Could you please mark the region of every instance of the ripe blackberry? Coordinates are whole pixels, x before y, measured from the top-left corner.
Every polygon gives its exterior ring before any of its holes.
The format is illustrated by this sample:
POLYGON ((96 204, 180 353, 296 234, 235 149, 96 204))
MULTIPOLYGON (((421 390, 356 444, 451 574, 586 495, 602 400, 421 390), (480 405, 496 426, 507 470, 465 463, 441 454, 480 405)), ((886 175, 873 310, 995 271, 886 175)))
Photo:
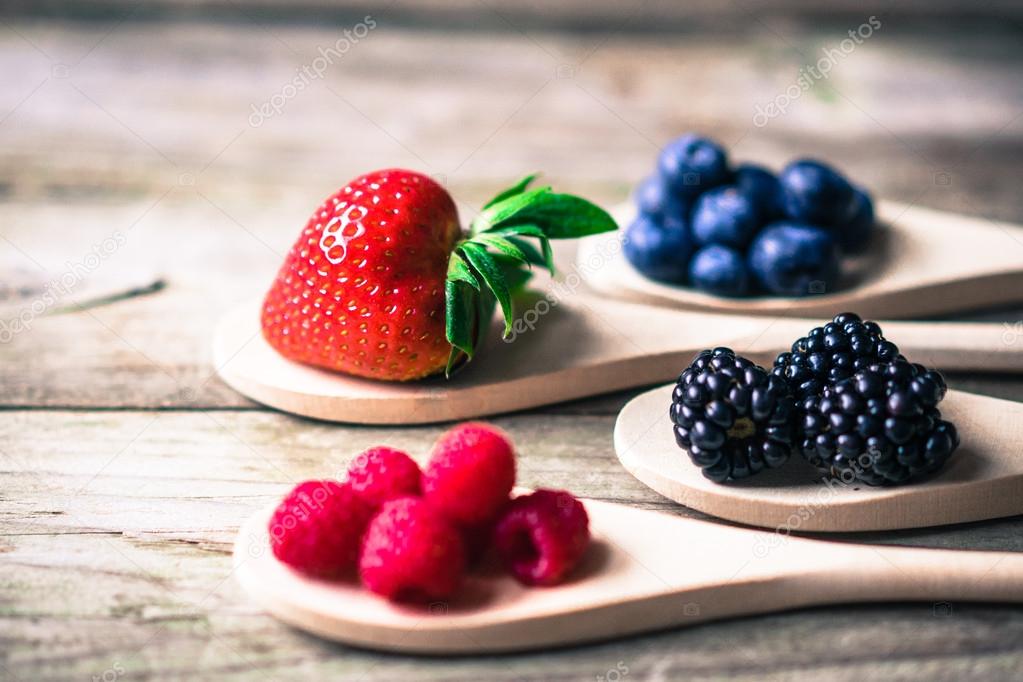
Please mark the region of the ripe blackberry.
POLYGON ((933 473, 942 467, 959 444, 959 437, 954 424, 942 419, 937 406, 948 390, 940 373, 902 359, 890 363, 872 365, 824 388, 820 395, 807 397, 801 403, 800 450, 805 458, 820 469, 848 481, 857 480, 870 485, 897 485, 933 473))
POLYGON ((774 363, 771 374, 784 378, 798 399, 802 399, 819 394, 829 384, 851 376, 858 371, 874 364, 895 362, 900 356, 897 346, 883 337, 882 330, 874 321, 863 321, 855 313, 843 313, 838 315, 828 324, 813 329, 804 337, 793 343, 791 351, 779 354, 774 363))
POLYGON ((787 383, 727 348, 717 348, 700 352, 690 366, 681 373, 673 393, 670 412, 676 440, 680 447, 687 449, 692 462, 701 468, 706 477, 717 482, 748 477, 764 469, 778 467, 788 459, 793 444, 795 404, 787 383))

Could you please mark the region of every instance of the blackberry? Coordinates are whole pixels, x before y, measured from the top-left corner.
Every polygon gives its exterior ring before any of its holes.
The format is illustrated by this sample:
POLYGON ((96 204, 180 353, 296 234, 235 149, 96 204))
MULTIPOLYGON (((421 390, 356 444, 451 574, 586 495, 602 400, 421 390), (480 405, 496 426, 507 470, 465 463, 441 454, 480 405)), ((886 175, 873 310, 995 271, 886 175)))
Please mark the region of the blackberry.
POLYGON ((670 412, 677 444, 687 450, 693 463, 700 467, 706 477, 717 482, 744 478, 765 469, 778 467, 789 459, 795 435, 795 401, 786 382, 745 358, 736 355, 730 348, 720 348, 700 352, 690 366, 681 373, 673 393, 670 412))
POLYGON ((820 394, 827 385, 851 376, 860 370, 875 364, 891 363, 901 358, 897 346, 884 338, 880 326, 871 321, 864 321, 855 313, 843 313, 838 315, 828 324, 813 329, 805 336, 793 343, 791 351, 778 354, 771 373, 785 379, 798 399, 802 399, 820 394))
POLYGON ((960 443, 955 425, 943 419, 937 407, 947 389, 941 374, 901 358, 886 364, 874 364, 825 387, 819 395, 805 397, 800 404, 801 421, 799 449, 804 457, 819 469, 847 481, 858 480, 869 485, 896 485, 927 476, 941 468, 960 443))

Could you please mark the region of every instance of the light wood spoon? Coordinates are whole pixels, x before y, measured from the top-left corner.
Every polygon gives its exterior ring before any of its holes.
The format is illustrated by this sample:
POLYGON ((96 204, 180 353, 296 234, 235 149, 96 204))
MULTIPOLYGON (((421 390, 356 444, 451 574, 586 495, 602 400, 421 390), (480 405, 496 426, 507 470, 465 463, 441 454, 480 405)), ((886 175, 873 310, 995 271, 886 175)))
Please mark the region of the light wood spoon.
POLYGON ((673 384, 646 392, 628 403, 618 417, 614 432, 615 451, 624 468, 653 490, 683 505, 727 520, 789 532, 839 532, 899 529, 967 522, 1023 514, 1023 404, 952 390, 939 406, 943 417, 956 424, 962 443, 939 474, 922 482, 890 488, 877 488, 832 477, 821 483, 822 476, 796 453, 782 468, 764 471, 743 481, 717 484, 707 480, 675 441, 668 412, 673 384))
POLYGON ((569 583, 549 588, 525 588, 495 569, 485 577, 472 577, 457 600, 420 607, 394 605, 352 583, 326 582, 306 578, 276 561, 268 547, 267 522, 272 509, 256 514, 240 531, 234 550, 234 572, 246 592, 266 610, 290 625, 326 638, 373 649, 434 654, 498 652, 552 647, 725 618, 828 604, 876 601, 921 601, 939 603, 963 601, 1023 601, 1023 554, 938 550, 825 542, 715 524, 603 502, 585 501, 595 541, 569 583))
MULTIPOLYGON (((448 381, 442 377, 406 384, 369 381, 297 364, 282 358, 260 335, 258 302, 244 305, 229 313, 216 330, 213 361, 221 377, 239 392, 259 402, 295 414, 333 421, 374 424, 413 424, 463 419, 524 409, 674 379, 701 349, 725 344, 761 363, 771 364, 775 355, 824 320, 811 320, 706 314, 609 300, 575 291, 568 283, 549 288, 550 299, 517 302, 518 319, 512 336, 505 342, 496 328, 475 360, 448 381)), ((1023 371, 1023 335, 996 323, 962 323, 886 322, 883 330, 913 360, 947 370, 1023 371)))
MULTIPOLYGON (((646 278, 633 268, 621 252, 621 231, 585 238, 580 244, 577 261, 578 272, 594 290, 619 298, 694 310, 778 316, 830 316, 834 311, 851 310, 868 317, 896 319, 925 317, 986 307, 1023 302, 1023 227, 885 201, 878 204, 879 229, 866 256, 846 262, 846 273, 838 291, 802 298, 773 297, 729 298, 710 295, 687 287, 659 283, 646 278)), ((623 229, 632 221, 636 212, 630 204, 619 208, 614 215, 623 229)))

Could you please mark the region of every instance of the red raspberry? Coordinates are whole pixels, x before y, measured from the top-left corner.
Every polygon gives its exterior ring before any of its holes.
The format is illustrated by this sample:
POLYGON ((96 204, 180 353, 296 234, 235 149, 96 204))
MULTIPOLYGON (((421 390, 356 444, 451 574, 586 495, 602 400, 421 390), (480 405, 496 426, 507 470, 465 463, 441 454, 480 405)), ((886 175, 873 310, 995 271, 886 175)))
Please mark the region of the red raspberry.
POLYGON ((369 524, 363 539, 359 568, 363 584, 371 591, 396 601, 424 602, 447 599, 452 596, 461 584, 465 569, 465 550, 459 532, 421 498, 404 497, 387 502, 369 524))
POLYGON ((457 426, 442 435, 435 445, 429 462, 423 474, 423 496, 448 518, 461 525, 476 525, 490 521, 507 501, 515 480, 515 454, 509 437, 496 427, 481 423, 466 423, 457 426))
POLYGON ((302 482, 287 494, 274 512, 269 523, 270 542, 273 553, 280 561, 301 572, 314 576, 328 578, 339 577, 354 568, 363 532, 372 515, 372 509, 347 486, 330 480, 302 482))
POLYGON ((375 509, 388 500, 410 495, 419 496, 421 487, 421 474, 418 465, 404 452, 384 446, 369 448, 353 460, 348 469, 348 482, 352 489, 375 509))
POLYGON ((538 490, 532 494, 513 499, 497 523, 494 539, 495 545, 504 565, 521 582, 528 585, 552 585, 561 582, 581 559, 589 543, 588 515, 582 503, 568 492, 554 490, 538 490))

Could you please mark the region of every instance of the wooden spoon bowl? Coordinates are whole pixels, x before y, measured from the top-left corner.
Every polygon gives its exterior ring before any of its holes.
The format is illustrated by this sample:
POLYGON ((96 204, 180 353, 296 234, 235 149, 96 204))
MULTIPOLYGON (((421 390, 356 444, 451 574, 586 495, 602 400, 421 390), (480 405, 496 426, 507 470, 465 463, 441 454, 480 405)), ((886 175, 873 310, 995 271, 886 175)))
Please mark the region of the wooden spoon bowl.
MULTIPOLYGON (((844 277, 835 291, 802 298, 774 297, 725 298, 704 293, 692 288, 656 282, 647 278, 634 269, 621 252, 621 231, 589 237, 581 241, 576 265, 581 276, 595 290, 614 297, 684 309, 728 313, 799 317, 814 316, 831 317, 835 312, 854 311, 863 316, 889 319, 918 318, 1023 302, 1023 229, 1019 226, 895 203, 881 201, 878 207, 879 230, 865 256, 846 261, 844 277)), ((627 204, 614 213, 623 229, 633 220, 636 210, 627 204)))
POLYGON ((952 390, 940 405, 942 416, 956 424, 962 443, 941 472, 922 482, 890 488, 877 488, 837 478, 825 478, 797 454, 783 466, 734 483, 718 484, 706 479, 675 442, 669 412, 672 384, 649 391, 630 401, 618 416, 614 433, 614 447, 621 464, 640 481, 669 499, 711 515, 745 524, 790 532, 843 532, 900 529, 976 521, 1023 514, 1023 404, 952 390))
MULTIPOLYGON (((463 419, 523 409, 672 380, 701 349, 725 344, 759 362, 770 364, 777 353, 788 349, 794 340, 821 323, 821 319, 789 319, 707 314, 610 300, 576 291, 567 283, 550 287, 545 298, 517 301, 519 315, 511 338, 503 339, 495 328, 474 361, 448 381, 440 377, 409 383, 389 383, 360 379, 291 362, 277 353, 260 335, 258 302, 244 305, 228 314, 218 327, 214 343, 214 363, 220 376, 239 392, 259 402, 295 414, 333 421, 374 424, 413 424, 463 419)), ((1023 372, 1023 341, 1006 342, 1004 326, 992 323, 885 322, 884 331, 910 358, 941 369, 1023 372)))

